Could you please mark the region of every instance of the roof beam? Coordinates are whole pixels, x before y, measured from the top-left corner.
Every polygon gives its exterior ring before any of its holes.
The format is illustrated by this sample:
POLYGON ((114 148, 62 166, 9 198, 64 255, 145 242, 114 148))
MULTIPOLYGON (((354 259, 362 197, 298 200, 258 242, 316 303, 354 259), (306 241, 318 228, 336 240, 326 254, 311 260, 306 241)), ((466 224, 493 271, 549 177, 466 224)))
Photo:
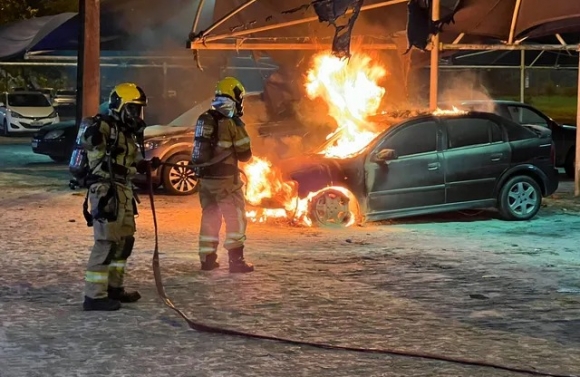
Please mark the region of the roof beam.
POLYGON ((516 0, 514 11, 512 17, 512 21, 511 23, 509 36, 508 40, 508 44, 513 44, 514 39, 515 35, 515 31, 519 16, 522 0, 516 0))
MULTIPOLYGON (((242 30, 225 34, 221 34, 210 36, 206 34, 215 29, 219 24, 223 23, 222 19, 234 11, 239 12, 238 7, 212 25, 200 36, 190 35, 190 41, 191 49, 198 49, 193 47, 212 41, 220 40, 228 38, 244 36, 256 33, 294 26, 319 20, 318 16, 308 17, 291 21, 270 25, 242 30)), ((370 10, 407 2, 409 0, 392 0, 388 1, 384 1, 379 3, 362 6, 360 12, 370 10)), ((348 10, 345 15, 351 14, 353 10, 348 10)))
POLYGON ((455 39, 452 43, 452 44, 456 45, 457 43, 458 45, 461 40, 462 40, 465 35, 465 33, 460 33, 455 39))

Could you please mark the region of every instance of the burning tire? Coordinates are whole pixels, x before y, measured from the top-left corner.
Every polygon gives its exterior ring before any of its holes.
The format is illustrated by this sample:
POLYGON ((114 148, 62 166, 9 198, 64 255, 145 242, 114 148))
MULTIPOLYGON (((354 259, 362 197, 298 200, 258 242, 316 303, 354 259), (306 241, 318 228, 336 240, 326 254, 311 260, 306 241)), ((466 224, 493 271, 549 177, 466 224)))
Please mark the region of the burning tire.
POLYGON ((344 228, 350 226, 356 222, 359 210, 357 200, 348 190, 341 188, 328 188, 320 191, 309 200, 309 216, 313 224, 322 227, 344 228))

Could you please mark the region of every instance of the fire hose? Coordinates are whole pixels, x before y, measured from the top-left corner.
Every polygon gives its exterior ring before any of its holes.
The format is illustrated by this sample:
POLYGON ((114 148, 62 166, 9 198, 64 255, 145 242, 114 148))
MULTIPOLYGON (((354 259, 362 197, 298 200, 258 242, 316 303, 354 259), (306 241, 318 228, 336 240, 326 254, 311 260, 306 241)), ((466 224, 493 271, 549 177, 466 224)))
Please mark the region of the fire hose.
MULTIPOLYGON (((439 361, 463 365, 490 368, 522 374, 552 377, 580 377, 580 375, 559 374, 539 371, 532 369, 517 368, 471 359, 465 359, 427 353, 381 348, 366 348, 335 345, 259 334, 207 325, 190 318, 179 309, 168 296, 163 285, 159 256, 159 250, 158 227, 155 208, 154 194, 151 164, 147 168, 147 183, 154 228, 154 248, 152 262, 152 266, 157 293, 165 305, 177 313, 187 324, 191 329, 201 332, 254 339, 280 342, 293 345, 304 346, 321 349, 373 354, 380 354, 439 361)), ((227 153, 218 156, 208 163, 196 165, 175 165, 179 167, 193 168, 210 166, 226 158, 231 153, 227 153)))

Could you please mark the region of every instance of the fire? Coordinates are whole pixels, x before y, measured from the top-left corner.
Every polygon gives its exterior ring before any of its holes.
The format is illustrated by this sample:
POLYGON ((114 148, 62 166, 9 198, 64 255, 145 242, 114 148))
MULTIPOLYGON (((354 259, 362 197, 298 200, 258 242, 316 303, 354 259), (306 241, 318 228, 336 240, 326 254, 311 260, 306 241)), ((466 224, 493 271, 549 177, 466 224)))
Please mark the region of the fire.
POLYGON ((321 153, 328 157, 345 158, 355 154, 365 147, 377 134, 374 130, 374 124, 367 119, 370 115, 374 115, 379 108, 382 99, 386 91, 376 83, 386 76, 387 72, 382 66, 372 64, 370 56, 359 53, 353 56, 350 60, 342 59, 327 53, 323 53, 314 57, 314 66, 308 73, 307 77, 306 90, 310 99, 321 98, 327 103, 329 115, 337 121, 338 128, 326 138, 336 138, 336 140, 321 153))
POLYGON ((433 112, 433 115, 437 116, 442 115, 458 115, 467 114, 467 111, 461 110, 457 108, 454 106, 453 105, 451 110, 446 110, 438 108, 433 112))
MULTIPOLYGON (((329 53, 323 53, 315 56, 313 67, 307 74, 306 91, 310 99, 320 98, 327 102, 329 115, 334 118, 338 125, 337 129, 326 138, 334 141, 320 153, 327 157, 346 158, 356 154, 368 144, 378 133, 368 118, 376 113, 386 90, 376 83, 388 74, 384 68, 372 62, 371 58, 363 54, 356 54, 350 60, 340 59, 329 53)), ((246 213, 251 222, 264 222, 269 218, 284 218, 310 226, 312 225, 311 215, 318 216, 328 215, 337 221, 345 221, 347 227, 355 222, 355 215, 350 208, 339 208, 342 202, 339 196, 355 199, 349 191, 341 187, 329 187, 317 192, 312 192, 302 199, 297 196, 297 182, 285 180, 280 170, 265 158, 255 157, 242 167, 246 175, 246 199, 249 204, 262 208, 258 210, 253 210, 246 213), (328 201, 334 201, 335 206, 326 213, 324 207, 313 210, 314 214, 309 213, 312 200, 318 204, 328 201)))

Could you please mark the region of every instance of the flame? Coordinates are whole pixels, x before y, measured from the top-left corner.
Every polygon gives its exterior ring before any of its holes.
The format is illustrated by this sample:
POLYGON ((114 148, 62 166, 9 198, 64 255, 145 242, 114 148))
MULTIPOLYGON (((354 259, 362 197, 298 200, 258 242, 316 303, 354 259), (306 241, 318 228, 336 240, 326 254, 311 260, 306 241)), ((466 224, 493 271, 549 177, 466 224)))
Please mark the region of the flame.
MULTIPOLYGON (((373 123, 368 120, 369 116, 376 114, 386 90, 378 85, 378 81, 386 76, 387 72, 383 67, 373 63, 370 57, 360 53, 352 56, 350 60, 341 59, 329 53, 322 53, 314 57, 313 67, 309 70, 305 86, 307 94, 310 99, 322 98, 328 106, 328 114, 336 120, 338 128, 326 138, 333 138, 332 142, 319 153, 331 158, 346 158, 354 155, 364 148, 378 134, 373 123)), ((329 216, 347 226, 353 225, 356 218, 352 204, 347 208, 343 208, 346 204, 344 197, 348 198, 350 203, 356 203, 354 196, 350 191, 342 187, 328 187, 316 192, 312 192, 300 200, 297 193, 297 182, 285 180, 281 171, 268 160, 261 157, 254 157, 242 167, 246 175, 246 199, 249 204, 262 208, 247 211, 246 215, 251 222, 264 222, 271 218, 281 218, 290 219, 294 222, 311 226, 313 222, 312 216, 329 216), (324 201, 334 201, 334 209, 325 209, 323 205, 324 201), (311 205, 315 209, 310 213, 311 205)))
POLYGON ((448 110, 446 110, 438 108, 434 111, 433 110, 433 115, 437 116, 446 115, 461 115, 466 114, 469 112, 456 108, 458 107, 452 106, 452 109, 448 110))
POLYGON ((353 56, 350 60, 342 59, 327 53, 322 53, 314 57, 314 67, 309 71, 307 76, 306 91, 310 99, 322 98, 328 104, 328 114, 336 120, 338 128, 326 138, 337 138, 332 144, 320 152, 327 157, 342 158, 354 155, 366 146, 379 133, 374 130, 374 124, 367 119, 370 115, 374 115, 378 110, 386 90, 376 83, 386 76, 387 72, 383 67, 373 64, 369 56, 359 53, 353 56))

